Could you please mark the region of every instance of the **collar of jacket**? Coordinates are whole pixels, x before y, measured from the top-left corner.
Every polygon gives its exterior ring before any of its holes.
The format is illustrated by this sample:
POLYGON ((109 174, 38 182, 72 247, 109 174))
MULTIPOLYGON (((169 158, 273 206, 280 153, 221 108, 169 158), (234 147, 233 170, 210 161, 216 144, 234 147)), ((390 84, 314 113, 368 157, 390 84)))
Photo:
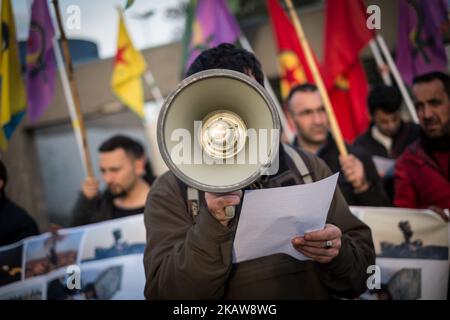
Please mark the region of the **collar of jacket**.
MULTIPOLYGON (((317 152, 317 156, 322 157, 328 154, 332 151, 338 152, 339 154, 337 146, 331 133, 332 132, 328 132, 327 137, 325 143, 321 146, 317 152)), ((346 147, 348 147, 347 145, 346 143, 346 147)))
POLYGON ((384 134, 380 131, 376 125, 372 125, 370 129, 371 136, 372 138, 386 149, 388 154, 391 154, 391 152, 393 145, 394 139, 384 134))
MULTIPOLYGON (((329 132, 328 132, 326 140, 324 144, 318 150, 316 155, 320 157, 320 155, 326 154, 329 151, 333 149, 337 149, 337 147, 335 143, 331 133, 329 132)), ((292 144, 294 146, 298 148, 302 148, 301 147, 298 142, 298 135, 296 135, 292 144)))
POLYGON ((416 157, 410 159, 420 165, 427 165, 435 169, 441 173, 443 175, 445 174, 444 173, 434 159, 429 153, 431 151, 425 149, 423 145, 422 139, 419 139, 408 147, 409 151, 416 157))

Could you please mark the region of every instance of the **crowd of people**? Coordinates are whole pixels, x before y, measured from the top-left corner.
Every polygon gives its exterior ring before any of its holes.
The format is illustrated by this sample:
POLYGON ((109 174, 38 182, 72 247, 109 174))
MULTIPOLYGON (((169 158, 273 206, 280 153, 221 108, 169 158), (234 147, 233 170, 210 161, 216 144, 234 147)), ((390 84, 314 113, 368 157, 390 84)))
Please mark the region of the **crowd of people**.
MULTIPOLYGON (((169 170, 155 180, 142 143, 125 136, 114 136, 103 143, 98 150, 102 179, 106 186, 105 190, 99 190, 99 181, 91 176, 84 180, 73 213, 73 226, 143 213, 147 232, 147 245, 144 256, 144 265, 147 279, 145 291, 146 298, 157 299, 196 298, 259 299, 356 297, 365 290, 368 266, 375 263, 375 254, 370 229, 350 213, 349 205, 432 209, 447 222, 450 205, 450 76, 441 72, 432 72, 415 77, 411 91, 420 124, 403 121, 401 111, 402 97, 395 87, 376 86, 371 89, 367 103, 371 121, 370 127, 351 144, 347 144, 348 156, 341 156, 330 130, 330 123, 320 94, 315 85, 307 83, 293 87, 285 102, 288 115, 296 126, 297 134, 291 145, 307 167, 315 182, 337 172, 341 172, 324 229, 293 238, 292 246, 311 260, 299 261, 287 255, 278 254, 236 264, 232 264, 232 245, 239 217, 242 190, 223 195, 200 191, 200 204, 198 213, 193 215, 188 204, 187 186, 169 170), (390 159, 396 163, 389 170, 381 171, 374 162, 375 157, 390 159), (230 218, 225 212, 226 206, 237 206, 236 216, 230 218)), ((190 65, 187 75, 214 68, 230 69, 244 73, 264 85, 261 65, 253 54, 229 44, 223 44, 205 51, 190 65)), ((30 215, 11 201, 4 192, 8 181, 6 169, 0 161, 0 246, 12 243, 25 237, 38 234, 39 230, 30 215)), ((280 167, 278 173, 247 187, 251 189, 279 186, 304 184, 305 180, 284 150, 280 147, 280 167)))

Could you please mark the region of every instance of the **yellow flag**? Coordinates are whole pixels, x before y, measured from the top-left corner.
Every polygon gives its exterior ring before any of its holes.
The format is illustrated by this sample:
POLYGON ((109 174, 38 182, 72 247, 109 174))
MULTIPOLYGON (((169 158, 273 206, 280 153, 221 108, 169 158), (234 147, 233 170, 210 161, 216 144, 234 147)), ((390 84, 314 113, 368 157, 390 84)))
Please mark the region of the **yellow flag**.
POLYGON ((144 59, 141 53, 135 49, 129 37, 124 21, 122 13, 120 11, 118 38, 118 42, 111 85, 112 85, 112 90, 122 103, 138 114, 142 118, 144 118, 144 98, 142 77, 147 67, 144 59))
POLYGON ((7 147, 7 141, 11 136, 15 128, 22 118, 26 108, 26 94, 21 72, 18 47, 16 37, 16 31, 13 13, 11 4, 11 0, 2 0, 0 32, 0 68, 1 88, 0 111, 0 149, 5 150, 7 147))

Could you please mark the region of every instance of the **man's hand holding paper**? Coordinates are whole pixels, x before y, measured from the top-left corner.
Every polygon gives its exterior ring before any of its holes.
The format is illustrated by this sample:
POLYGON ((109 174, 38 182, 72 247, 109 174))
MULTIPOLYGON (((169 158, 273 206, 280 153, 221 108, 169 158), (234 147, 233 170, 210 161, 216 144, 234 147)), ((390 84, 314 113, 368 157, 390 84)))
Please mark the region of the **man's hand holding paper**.
POLYGON ((314 231, 310 233, 306 233, 303 237, 295 237, 292 241, 293 246, 302 254, 320 263, 328 263, 338 255, 341 247, 341 230, 336 226, 328 223, 323 230, 314 231))
POLYGON ((278 253, 288 254, 299 260, 306 260, 311 259, 325 264, 339 254, 341 231, 334 225, 324 226, 336 186, 338 173, 327 178, 314 183, 278 188, 246 191, 244 198, 234 243, 234 262, 240 262, 278 253))

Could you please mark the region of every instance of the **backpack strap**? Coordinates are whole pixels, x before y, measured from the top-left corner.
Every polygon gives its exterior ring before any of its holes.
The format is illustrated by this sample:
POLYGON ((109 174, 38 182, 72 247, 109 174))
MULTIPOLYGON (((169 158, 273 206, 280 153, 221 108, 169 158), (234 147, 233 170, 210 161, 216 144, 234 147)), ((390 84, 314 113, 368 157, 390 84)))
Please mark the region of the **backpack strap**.
POLYGON ((313 181, 311 173, 302 157, 299 154, 292 146, 285 144, 283 144, 284 151, 285 151, 287 155, 288 155, 295 165, 302 178, 304 182, 305 183, 309 183, 313 182, 313 181))
POLYGON ((193 218, 194 218, 198 215, 199 211, 199 192, 197 189, 187 186, 187 195, 188 209, 190 212, 193 218))

